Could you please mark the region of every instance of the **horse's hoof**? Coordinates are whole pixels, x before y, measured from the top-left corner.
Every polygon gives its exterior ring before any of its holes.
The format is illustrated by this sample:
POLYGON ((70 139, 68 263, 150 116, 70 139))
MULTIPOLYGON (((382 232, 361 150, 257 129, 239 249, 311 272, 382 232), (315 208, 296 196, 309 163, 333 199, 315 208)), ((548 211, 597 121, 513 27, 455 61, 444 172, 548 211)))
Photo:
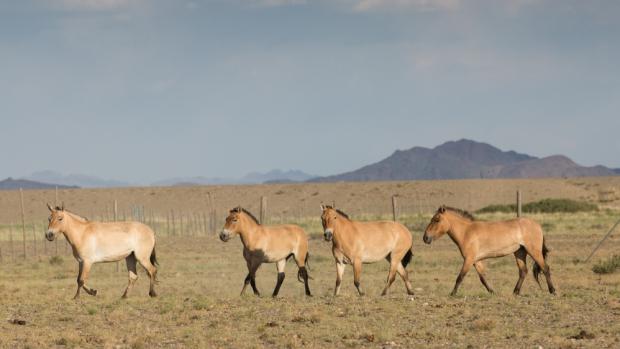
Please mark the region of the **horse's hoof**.
POLYGON ((91 289, 91 294, 92 296, 96 296, 97 294, 97 290, 93 289, 91 289))
POLYGON ((149 294, 149 296, 153 298, 156 297, 157 297, 157 293, 154 291, 150 291, 149 294))

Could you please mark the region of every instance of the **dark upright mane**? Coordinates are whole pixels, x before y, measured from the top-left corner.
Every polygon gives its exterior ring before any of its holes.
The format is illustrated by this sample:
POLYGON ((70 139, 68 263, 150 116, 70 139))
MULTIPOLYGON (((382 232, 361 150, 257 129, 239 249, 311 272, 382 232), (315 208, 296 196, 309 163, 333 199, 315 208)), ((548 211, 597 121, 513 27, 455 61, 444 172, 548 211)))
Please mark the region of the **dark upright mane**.
POLYGON ((476 219, 472 214, 465 210, 460 209, 446 206, 447 207, 443 207, 448 211, 455 213, 464 218, 471 221, 475 221, 476 219))
POLYGON ((328 208, 333 209, 342 216, 350 220, 350 217, 345 213, 339 209, 337 209, 331 206, 328 205, 324 207, 328 208))
POLYGON ((255 216, 250 212, 244 208, 238 207, 233 209, 232 208, 231 212, 242 212, 248 215, 257 225, 261 225, 261 224, 255 216))

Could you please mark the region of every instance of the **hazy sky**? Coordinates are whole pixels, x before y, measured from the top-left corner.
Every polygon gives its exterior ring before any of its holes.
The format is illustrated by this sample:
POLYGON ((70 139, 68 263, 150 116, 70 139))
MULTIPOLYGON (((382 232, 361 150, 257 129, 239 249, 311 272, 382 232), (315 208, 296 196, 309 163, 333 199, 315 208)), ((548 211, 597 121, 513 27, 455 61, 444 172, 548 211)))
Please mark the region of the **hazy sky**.
POLYGON ((0 177, 18 177, 43 169, 143 182, 174 176, 240 176, 250 171, 295 168, 321 176, 351 170, 412 146, 434 146, 449 140, 469 138, 538 156, 563 153, 583 165, 620 166, 620 1, 574 0, 204 0, 0 0, 0 177))

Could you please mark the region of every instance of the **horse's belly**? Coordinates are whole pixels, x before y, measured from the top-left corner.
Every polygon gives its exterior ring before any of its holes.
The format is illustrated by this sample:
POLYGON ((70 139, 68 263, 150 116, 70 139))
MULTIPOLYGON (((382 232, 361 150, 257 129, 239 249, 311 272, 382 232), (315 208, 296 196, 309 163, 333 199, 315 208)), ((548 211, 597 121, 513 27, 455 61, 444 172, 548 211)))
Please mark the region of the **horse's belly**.
POLYGON ((509 254, 511 254, 518 250, 521 246, 517 243, 499 247, 492 250, 486 252, 482 257, 483 258, 492 258, 505 256, 509 254))
POLYGON ((386 257, 389 253, 389 251, 364 251, 361 258, 363 263, 372 263, 380 261, 386 258, 386 257))

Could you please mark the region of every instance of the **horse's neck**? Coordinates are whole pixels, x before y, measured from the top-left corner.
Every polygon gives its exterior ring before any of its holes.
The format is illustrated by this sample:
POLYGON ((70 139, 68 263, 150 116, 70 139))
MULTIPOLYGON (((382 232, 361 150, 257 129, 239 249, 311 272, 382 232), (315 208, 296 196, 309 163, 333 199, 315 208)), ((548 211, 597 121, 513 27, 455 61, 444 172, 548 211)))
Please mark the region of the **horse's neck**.
POLYGON ((63 233, 70 244, 74 245, 78 244, 81 240, 84 231, 88 223, 80 221, 81 220, 76 219, 71 215, 71 223, 69 224, 70 228, 63 231, 63 233))
POLYGON ((239 234, 242 241, 245 247, 250 249, 254 246, 262 231, 262 227, 254 222, 248 222, 243 230, 239 234))
POLYGON ((471 222, 459 217, 455 217, 451 219, 450 225, 450 230, 448 234, 453 241, 460 247, 463 243, 465 239, 465 236, 467 229, 471 223, 471 222))
POLYGON ((346 249, 348 247, 348 243, 354 239, 353 235, 355 230, 353 222, 349 220, 345 220, 344 218, 338 222, 334 228, 333 233, 333 239, 337 247, 346 249))

